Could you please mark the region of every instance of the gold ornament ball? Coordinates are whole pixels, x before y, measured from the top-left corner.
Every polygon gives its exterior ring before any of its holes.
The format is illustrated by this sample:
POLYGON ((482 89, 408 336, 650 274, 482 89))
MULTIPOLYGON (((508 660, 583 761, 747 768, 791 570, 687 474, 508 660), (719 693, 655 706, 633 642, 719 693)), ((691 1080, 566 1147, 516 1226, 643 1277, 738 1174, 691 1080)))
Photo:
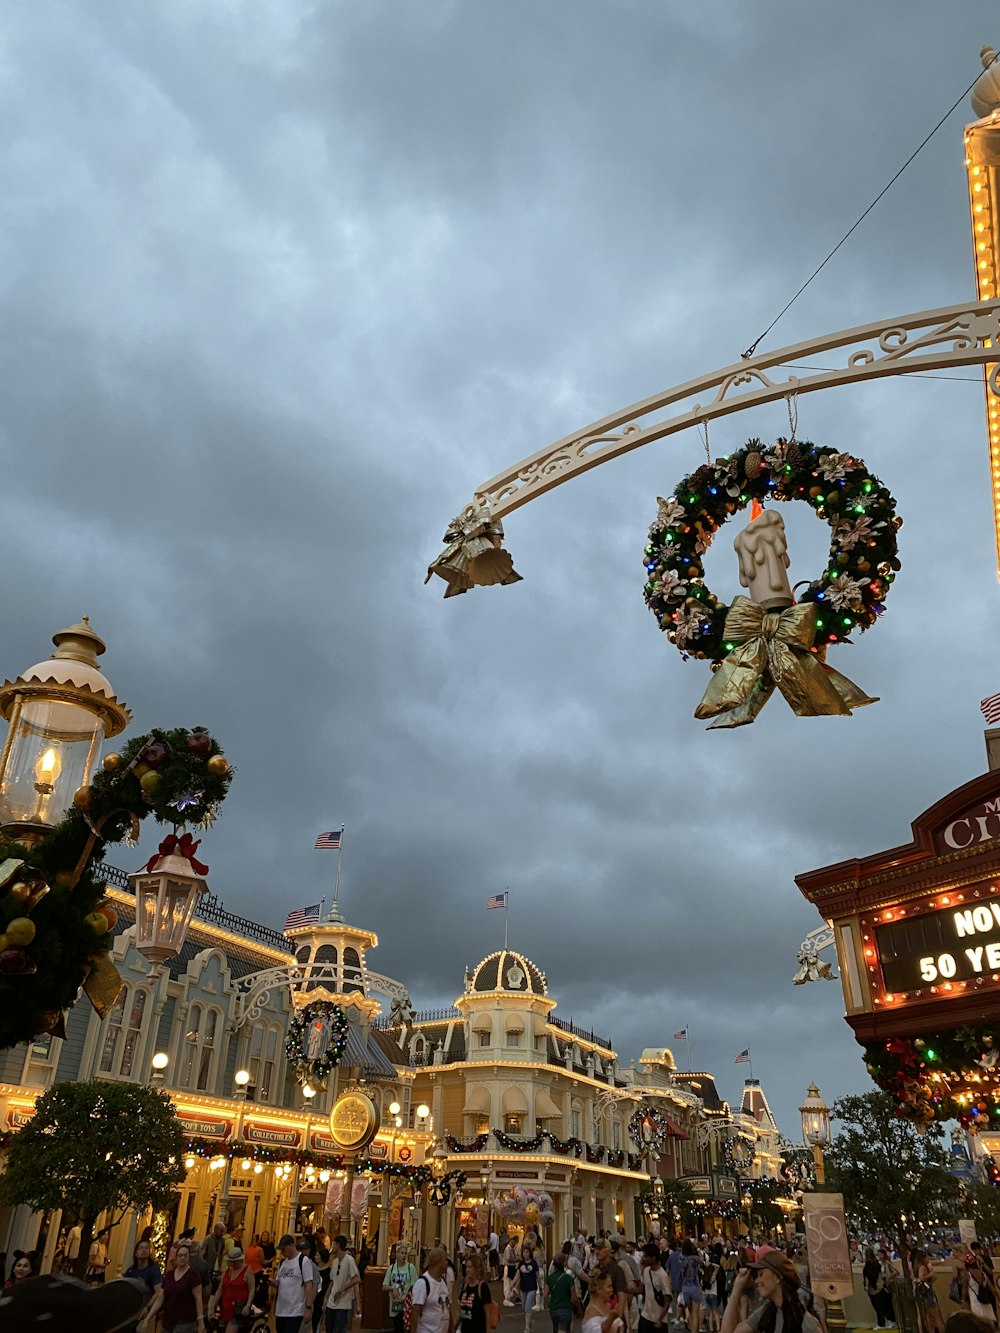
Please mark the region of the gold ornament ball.
POLYGON ((79 810, 84 811, 89 810, 91 803, 91 798, 92 794, 91 789, 88 785, 83 785, 76 790, 73 797, 73 806, 79 810))
POLYGON ((117 753, 109 753, 103 759, 103 768, 107 771, 114 771, 120 768, 122 763, 121 755, 117 753))
POLYGON ((229 770, 229 763, 225 756, 221 754, 217 754, 210 757, 207 763, 207 770, 214 775, 220 776, 226 774, 229 770))
POLYGON ((29 917, 17 917, 8 923, 5 934, 9 944, 16 947, 23 947, 31 943, 37 931, 34 923, 29 917))
POLYGON ((10 895, 15 901, 24 902, 31 896, 32 890, 31 886, 27 883, 23 881, 18 881, 11 886, 10 895))

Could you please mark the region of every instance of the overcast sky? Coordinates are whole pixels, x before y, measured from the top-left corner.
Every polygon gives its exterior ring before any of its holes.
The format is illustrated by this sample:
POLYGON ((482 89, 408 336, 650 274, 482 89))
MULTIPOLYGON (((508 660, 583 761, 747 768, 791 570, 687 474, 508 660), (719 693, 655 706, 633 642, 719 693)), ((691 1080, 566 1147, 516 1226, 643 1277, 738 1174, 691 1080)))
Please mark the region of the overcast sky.
MULTIPOLYGON (((330 894, 337 857, 312 851, 317 832, 346 824, 341 903, 350 920, 380 932, 372 965, 407 982, 418 1008, 452 1001, 465 969, 502 942, 502 913, 484 911, 486 895, 510 887, 510 940, 547 972, 560 1014, 611 1035, 624 1062, 689 1025, 695 1064, 715 1071, 723 1095, 738 1098, 747 1044, 784 1130, 797 1134, 796 1106, 812 1079, 829 1099, 868 1085, 835 985, 790 986, 797 944, 820 920, 794 887, 795 873, 905 841, 916 813, 985 767, 979 698, 999 688, 997 594, 981 379, 902 379, 803 397, 798 436, 858 453, 898 497, 903 568, 879 627, 830 660, 883 702, 848 719, 796 720, 777 695, 751 729, 710 734, 691 716, 708 678, 704 663, 683 663, 644 606, 642 551, 656 501, 704 456, 693 430, 594 471, 521 509, 505 525, 522 583, 449 600, 421 580, 449 519, 493 473, 596 417, 739 357, 975 75, 980 45, 1000 39, 995 3, 609 0, 269 0, 20 0, 0 18, 0 205, 3 674, 45 657, 51 632, 87 613, 109 644, 105 667, 136 726, 209 725, 239 770, 222 818, 203 843, 212 887, 231 910, 279 926, 286 911, 330 894)), ((974 292, 961 137, 967 99, 761 348, 969 298, 974 292)), ((781 403, 713 426, 713 454, 788 431, 781 403)), ((818 574, 828 539, 825 524, 789 512, 794 581, 818 574)), ((709 560, 709 582, 721 597, 738 592, 730 525, 709 560)), ((108 859, 133 869, 140 855, 117 848, 108 859)))

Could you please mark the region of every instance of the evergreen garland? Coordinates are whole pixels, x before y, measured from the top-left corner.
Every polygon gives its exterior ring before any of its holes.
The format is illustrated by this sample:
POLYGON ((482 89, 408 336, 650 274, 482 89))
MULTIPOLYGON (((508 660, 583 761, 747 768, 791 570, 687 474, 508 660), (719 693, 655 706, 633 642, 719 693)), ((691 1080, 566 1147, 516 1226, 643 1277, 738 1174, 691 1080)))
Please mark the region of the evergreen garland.
POLYGON ((817 516, 828 521, 833 536, 825 570, 799 595, 798 602, 817 601, 821 612, 815 640, 817 646, 844 640, 852 631, 865 632, 883 612, 888 590, 899 568, 896 531, 902 526, 892 495, 859 459, 827 447, 780 439, 769 447, 755 439, 733 454, 702 465, 679 483, 673 496, 662 502, 643 555, 647 576, 645 599, 661 628, 684 655, 721 661, 734 646, 725 642, 724 626, 728 608, 704 583, 704 555, 722 523, 754 501, 802 500, 812 505, 817 516))
POLYGON ((328 1074, 341 1062, 347 1042, 348 1021, 341 1007, 329 1001, 315 1001, 296 1011, 290 1023, 286 1040, 285 1051, 301 1082, 314 1081, 321 1087, 328 1074), (331 1031, 326 1050, 320 1060, 309 1060, 306 1056, 308 1028, 314 1019, 323 1016, 330 1018, 331 1031))
POLYGON ((157 729, 129 741, 120 755, 108 755, 88 786, 80 788, 62 819, 32 848, 12 840, 0 840, 0 976, 0 1049, 8 1048, 50 1031, 61 1035, 63 1015, 74 1003, 92 971, 106 964, 116 914, 106 906, 103 930, 97 916, 108 886, 100 873, 106 844, 132 840, 147 815, 175 828, 189 821, 204 826, 212 821, 228 790, 233 773, 214 738, 202 728, 157 729), (26 932, 31 934, 24 944, 15 943, 26 932))

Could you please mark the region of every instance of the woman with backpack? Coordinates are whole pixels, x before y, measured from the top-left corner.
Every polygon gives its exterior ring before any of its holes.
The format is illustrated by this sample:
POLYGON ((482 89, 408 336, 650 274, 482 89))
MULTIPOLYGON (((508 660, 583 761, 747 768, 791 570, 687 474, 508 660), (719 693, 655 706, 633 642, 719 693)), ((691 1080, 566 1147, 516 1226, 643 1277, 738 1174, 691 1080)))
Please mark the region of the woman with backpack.
POLYGON ((394 1259, 387 1269, 383 1283, 383 1289, 389 1291, 389 1310, 395 1333, 404 1333, 403 1311, 406 1297, 417 1278, 416 1267, 408 1261, 408 1245, 404 1242, 399 1242, 396 1246, 394 1259))

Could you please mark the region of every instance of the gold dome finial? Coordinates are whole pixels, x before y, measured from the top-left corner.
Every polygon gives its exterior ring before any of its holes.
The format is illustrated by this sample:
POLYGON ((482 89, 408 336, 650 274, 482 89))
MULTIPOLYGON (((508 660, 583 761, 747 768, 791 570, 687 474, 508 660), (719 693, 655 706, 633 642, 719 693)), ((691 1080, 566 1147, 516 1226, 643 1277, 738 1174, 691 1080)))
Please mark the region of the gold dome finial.
POLYGON ((97 669, 97 658, 106 651, 106 644, 91 627, 89 615, 84 615, 80 622, 56 632, 52 637, 52 641, 57 647, 52 659, 68 659, 82 662, 97 669))

